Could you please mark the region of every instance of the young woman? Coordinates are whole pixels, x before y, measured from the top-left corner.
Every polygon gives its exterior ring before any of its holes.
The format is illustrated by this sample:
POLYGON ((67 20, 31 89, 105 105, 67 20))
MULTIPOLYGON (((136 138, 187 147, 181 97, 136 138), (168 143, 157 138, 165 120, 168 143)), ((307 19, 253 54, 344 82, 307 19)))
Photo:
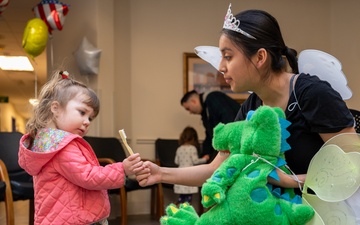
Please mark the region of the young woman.
MULTIPOLYGON (((254 110, 263 104, 273 107, 279 107, 283 109, 287 118, 292 124, 288 129, 291 135, 288 141, 292 149, 286 153, 286 159, 291 169, 297 174, 299 179, 304 181, 310 160, 326 141, 338 134, 348 132, 354 133, 354 121, 352 116, 341 96, 328 83, 308 74, 298 74, 297 55, 296 51, 285 45, 277 20, 267 12, 260 10, 249 10, 241 12, 235 16, 231 13, 231 6, 229 6, 219 41, 219 47, 222 54, 219 70, 223 74, 226 81, 234 92, 252 91, 253 92, 242 105, 235 120, 241 120, 245 118, 249 110, 254 110), (287 71, 287 61, 293 71, 287 71)), ((189 185, 202 185, 228 156, 218 154, 214 160, 209 164, 183 168, 163 168, 146 161, 146 169, 137 174, 137 178, 141 185, 145 186, 159 182, 189 185)), ((271 183, 279 186, 295 188, 299 185, 292 177, 279 173, 280 181, 270 180, 271 183)))

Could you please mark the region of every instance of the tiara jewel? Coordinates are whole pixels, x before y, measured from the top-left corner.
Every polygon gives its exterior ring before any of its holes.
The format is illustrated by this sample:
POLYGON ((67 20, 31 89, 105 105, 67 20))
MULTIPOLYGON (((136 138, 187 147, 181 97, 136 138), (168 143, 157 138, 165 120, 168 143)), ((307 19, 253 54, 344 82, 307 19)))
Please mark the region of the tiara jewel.
POLYGON ((231 4, 230 2, 229 7, 227 13, 225 17, 223 28, 226 29, 234 31, 242 34, 249 38, 254 39, 256 40, 257 39, 248 33, 239 28, 240 24, 240 20, 237 20, 233 15, 231 12, 231 4))

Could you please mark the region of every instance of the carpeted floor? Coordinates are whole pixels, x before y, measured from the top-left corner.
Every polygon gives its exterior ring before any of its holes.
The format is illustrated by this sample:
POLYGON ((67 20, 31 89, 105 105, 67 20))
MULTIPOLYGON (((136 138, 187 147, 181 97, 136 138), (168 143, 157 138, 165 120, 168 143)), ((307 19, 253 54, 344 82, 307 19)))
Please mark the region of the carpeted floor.
MULTIPOLYGON (((28 201, 18 201, 14 202, 15 225, 28 225, 28 218, 29 220, 28 213, 28 201)), ((159 221, 151 218, 151 215, 129 215, 128 217, 128 221, 127 225, 160 225, 159 221)), ((5 208, 4 202, 0 202, 0 225, 6 225, 5 208)), ((118 217, 112 220, 109 220, 109 225, 121 225, 120 217, 118 217)))
MULTIPOLYGON (((128 225, 158 225, 161 223, 157 220, 155 220, 151 218, 151 215, 129 215, 128 218, 128 225)), ((119 217, 113 220, 109 220, 109 225, 121 225, 120 220, 121 218, 119 217)))

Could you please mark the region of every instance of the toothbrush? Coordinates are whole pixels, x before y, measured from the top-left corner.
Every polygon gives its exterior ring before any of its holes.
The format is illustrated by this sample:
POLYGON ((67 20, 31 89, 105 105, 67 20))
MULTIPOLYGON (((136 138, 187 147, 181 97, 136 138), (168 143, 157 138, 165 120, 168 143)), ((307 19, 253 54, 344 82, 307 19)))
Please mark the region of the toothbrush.
POLYGON ((126 149, 130 155, 134 154, 134 153, 131 148, 128 144, 126 139, 126 135, 124 129, 120 129, 122 130, 119 130, 119 133, 123 143, 126 149))

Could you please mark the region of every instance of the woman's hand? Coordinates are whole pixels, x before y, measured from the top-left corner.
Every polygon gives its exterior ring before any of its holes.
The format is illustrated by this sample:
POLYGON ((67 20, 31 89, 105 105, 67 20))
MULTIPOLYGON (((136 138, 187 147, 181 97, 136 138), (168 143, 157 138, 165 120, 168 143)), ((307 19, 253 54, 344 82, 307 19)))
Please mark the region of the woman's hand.
POLYGON ((160 167, 154 163, 149 161, 145 161, 143 164, 144 169, 136 173, 136 178, 139 183, 139 185, 143 187, 155 184, 161 182, 161 174, 160 167))

